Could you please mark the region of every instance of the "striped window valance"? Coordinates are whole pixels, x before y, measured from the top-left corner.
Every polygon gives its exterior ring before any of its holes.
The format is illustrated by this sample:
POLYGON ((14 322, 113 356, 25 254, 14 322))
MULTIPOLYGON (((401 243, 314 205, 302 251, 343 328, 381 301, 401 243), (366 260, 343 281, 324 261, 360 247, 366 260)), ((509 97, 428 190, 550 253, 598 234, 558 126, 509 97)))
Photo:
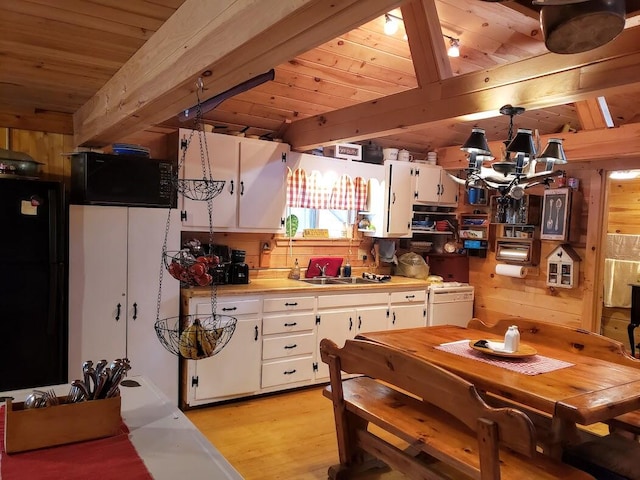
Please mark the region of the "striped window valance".
POLYGON ((366 209, 368 182, 360 176, 352 179, 349 175, 344 174, 337 178, 331 186, 327 185, 320 172, 316 171, 307 174, 304 169, 299 168, 293 171, 288 168, 287 187, 287 206, 292 207, 344 210, 354 210, 358 211, 366 209))

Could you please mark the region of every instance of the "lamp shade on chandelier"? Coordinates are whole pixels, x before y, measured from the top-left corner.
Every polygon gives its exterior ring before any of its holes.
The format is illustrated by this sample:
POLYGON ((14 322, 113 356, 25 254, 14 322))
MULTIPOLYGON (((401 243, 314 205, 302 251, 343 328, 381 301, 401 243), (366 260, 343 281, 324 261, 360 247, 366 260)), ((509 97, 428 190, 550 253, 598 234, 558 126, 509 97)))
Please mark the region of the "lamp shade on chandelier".
POLYGON ((464 184, 465 188, 480 187, 496 189, 503 195, 521 196, 525 189, 535 185, 542 184, 548 185, 553 181, 553 177, 559 176, 564 172, 555 169, 557 165, 566 164, 567 160, 562 145, 562 139, 556 138, 551 138, 542 153, 538 156, 533 130, 518 127, 515 137, 513 133, 513 117, 524 112, 525 108, 506 105, 500 108, 500 114, 508 115, 510 119, 508 137, 504 142, 505 148, 502 157, 487 167, 483 165, 496 159, 489 148, 484 129, 475 127, 461 148, 468 155, 468 166, 465 171, 467 178, 462 178, 451 175, 456 182, 464 184), (542 171, 536 172, 538 164, 543 166, 542 171))

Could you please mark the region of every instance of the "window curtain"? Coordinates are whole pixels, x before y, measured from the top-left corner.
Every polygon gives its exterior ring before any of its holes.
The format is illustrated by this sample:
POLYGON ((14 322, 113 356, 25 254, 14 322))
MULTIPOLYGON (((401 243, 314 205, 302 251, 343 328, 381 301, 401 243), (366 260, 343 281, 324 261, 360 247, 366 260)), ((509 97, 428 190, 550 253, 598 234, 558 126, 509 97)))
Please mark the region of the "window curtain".
POLYGON ((345 173, 337 179, 329 190, 324 184, 322 174, 318 171, 313 171, 308 175, 302 167, 293 171, 288 168, 287 177, 287 206, 292 207, 318 209, 351 210, 356 211, 366 210, 368 189, 368 182, 361 177, 352 178, 345 173))
POLYGON ((327 193, 322 180, 322 174, 318 171, 313 171, 307 178, 307 191, 305 197, 305 203, 302 207, 316 209, 326 209, 328 204, 327 193))
POLYGON ((287 175, 287 207, 303 207, 306 205, 307 185, 307 175, 304 169, 299 168, 294 171, 287 167, 288 170, 287 175))

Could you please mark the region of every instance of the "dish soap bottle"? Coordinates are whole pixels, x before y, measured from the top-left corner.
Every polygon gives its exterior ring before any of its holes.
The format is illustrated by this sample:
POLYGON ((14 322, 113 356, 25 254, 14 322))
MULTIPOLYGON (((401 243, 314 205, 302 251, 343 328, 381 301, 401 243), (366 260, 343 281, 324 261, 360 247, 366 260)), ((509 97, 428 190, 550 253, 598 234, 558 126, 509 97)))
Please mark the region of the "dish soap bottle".
POLYGON ((295 260, 294 266, 290 274, 290 278, 292 279, 299 280, 300 278, 300 269, 297 257, 295 260))
POLYGON ((349 260, 347 260, 346 263, 343 268, 343 277, 351 277, 351 266, 349 262, 349 260))
POLYGON ((517 352, 519 348, 520 338, 520 334, 517 326, 512 324, 508 329, 505 335, 504 344, 504 350, 508 352, 517 352))

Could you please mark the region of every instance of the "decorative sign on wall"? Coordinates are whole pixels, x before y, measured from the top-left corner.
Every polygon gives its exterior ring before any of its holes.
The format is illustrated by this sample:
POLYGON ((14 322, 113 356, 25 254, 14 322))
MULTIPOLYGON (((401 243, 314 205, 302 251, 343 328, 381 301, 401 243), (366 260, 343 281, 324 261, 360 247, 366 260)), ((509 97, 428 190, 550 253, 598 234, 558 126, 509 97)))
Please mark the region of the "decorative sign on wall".
POLYGON ((567 240, 569 217, 570 189, 566 188, 560 189, 555 189, 545 190, 543 198, 543 213, 541 229, 541 239, 558 240, 567 240))

